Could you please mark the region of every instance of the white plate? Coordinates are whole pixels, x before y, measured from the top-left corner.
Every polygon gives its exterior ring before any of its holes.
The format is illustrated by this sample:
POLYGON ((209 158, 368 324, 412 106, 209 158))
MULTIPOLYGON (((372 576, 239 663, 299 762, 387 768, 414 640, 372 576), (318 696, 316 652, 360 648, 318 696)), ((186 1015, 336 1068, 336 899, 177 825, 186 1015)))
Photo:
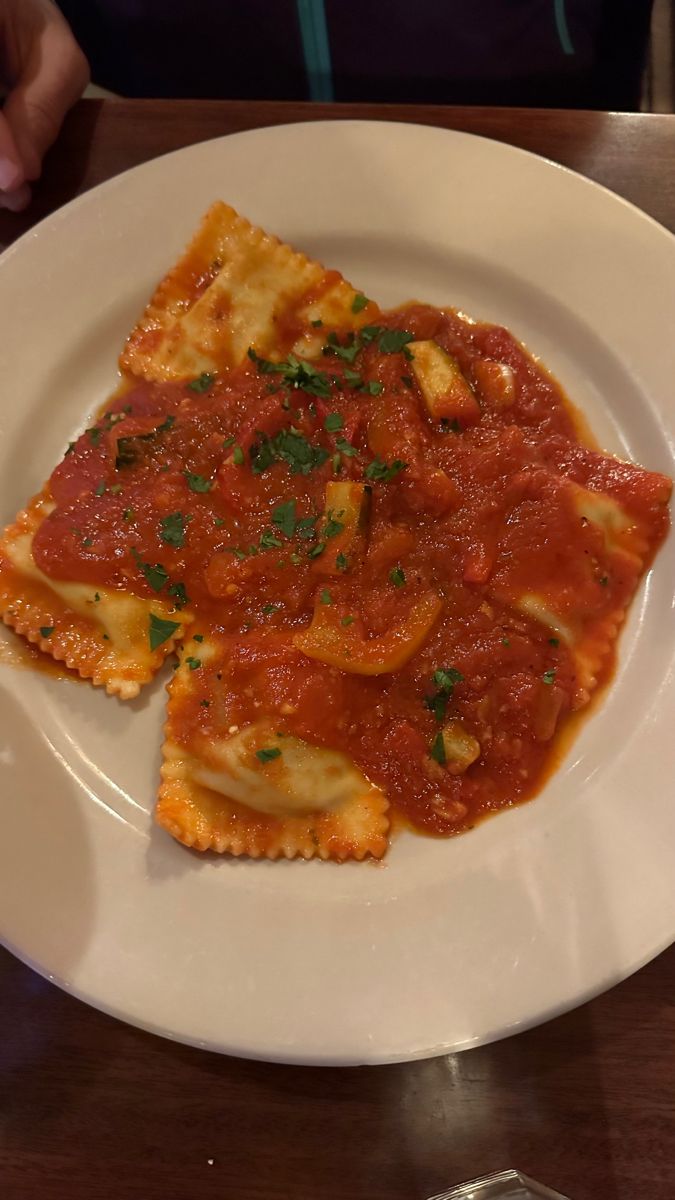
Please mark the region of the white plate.
MULTIPOLYGON (((670 541, 634 604, 612 689, 539 799, 452 841, 401 835, 381 866, 220 860, 184 850, 151 824, 164 699, 163 678, 126 706, 86 686, 4 667, 1 672, 0 925, 7 946, 51 979, 100 1008, 165 1035, 239 1055, 306 1063, 371 1063, 424 1056, 487 1042, 563 1011, 625 977, 675 939, 675 697, 672 608, 675 562, 670 541)), ((319 258, 387 305, 415 296, 505 323, 548 364, 588 416, 604 447, 673 474, 675 347, 675 239, 640 212, 581 177, 500 143, 424 127, 347 122, 296 125, 241 134, 186 149, 120 176, 61 210, 18 242, 0 261, 1 346, 0 471, 3 519, 8 519, 50 472, 67 441, 116 384, 116 354, 156 281, 178 255, 203 210, 217 197, 319 258)))

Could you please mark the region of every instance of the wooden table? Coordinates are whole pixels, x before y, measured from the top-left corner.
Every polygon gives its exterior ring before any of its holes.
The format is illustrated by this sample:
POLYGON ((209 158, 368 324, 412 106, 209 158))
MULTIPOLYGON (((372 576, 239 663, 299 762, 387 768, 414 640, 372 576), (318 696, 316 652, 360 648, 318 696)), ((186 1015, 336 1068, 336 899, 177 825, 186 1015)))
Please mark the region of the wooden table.
MULTIPOLYGON (((337 1070, 273 1066, 222 1058, 153 1037, 87 1008, 0 951, 0 1195, 5 1200, 184 1200, 231 1197, 235 1200, 365 1200, 370 1197, 417 1200, 483 1172, 514 1165, 578 1200, 671 1200, 675 1194, 675 946, 618 988, 575 1012, 499 1044, 453 1056, 399 1066, 337 1070)), ((675 117, 533 111, 247 103, 89 102, 76 107, 47 163, 33 209, 19 217, 0 215, 0 243, 6 244, 54 208, 117 172, 172 149, 236 130, 309 118, 361 116, 431 123, 506 140, 559 161, 614 189, 675 230, 675 117)))

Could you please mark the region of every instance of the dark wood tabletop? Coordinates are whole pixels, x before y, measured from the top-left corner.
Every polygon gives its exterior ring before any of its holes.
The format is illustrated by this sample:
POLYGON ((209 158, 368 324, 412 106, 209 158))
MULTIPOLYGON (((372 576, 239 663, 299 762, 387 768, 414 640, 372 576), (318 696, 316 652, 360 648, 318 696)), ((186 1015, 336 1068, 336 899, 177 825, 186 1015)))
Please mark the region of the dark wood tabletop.
MULTIPOLYGON (((226 1197, 238 1200, 419 1200, 482 1173, 513 1165, 577 1200, 672 1200, 675 1195, 675 946, 619 987, 564 1017, 498 1044, 428 1061, 385 1067, 337 1069, 287 1067, 234 1060, 165 1041, 101 1015, 54 987, 0 950, 0 1196, 5 1200, 203 1200, 226 1197)), ((256 103, 86 101, 76 106, 49 158, 31 210, 19 216, 0 214, 0 245, 5 245, 67 200, 128 167, 191 143, 246 128, 316 118, 364 117, 429 123, 497 138, 550 157, 614 189, 675 231, 675 116, 512 110, 256 103)))

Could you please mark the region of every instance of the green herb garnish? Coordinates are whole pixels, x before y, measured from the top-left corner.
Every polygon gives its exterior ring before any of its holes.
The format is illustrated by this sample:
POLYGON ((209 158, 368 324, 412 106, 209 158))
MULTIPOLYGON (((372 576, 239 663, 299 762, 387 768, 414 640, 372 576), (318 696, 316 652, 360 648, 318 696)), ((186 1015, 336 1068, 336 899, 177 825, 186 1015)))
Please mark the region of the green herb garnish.
POLYGON ((289 354, 287 360, 280 362, 273 362, 264 359, 257 355, 251 346, 248 351, 248 356, 256 365, 260 374, 279 374, 285 386, 302 390, 309 394, 325 398, 330 397, 330 383, 326 373, 318 370, 306 361, 298 359, 295 355, 289 354))
POLYGON ((453 667, 438 668, 433 674, 432 680, 437 690, 434 694, 425 698, 424 704, 433 714, 438 724, 444 719, 449 701, 457 684, 463 681, 463 674, 453 667))
POLYGON ((279 431, 272 439, 261 433, 260 438, 251 448, 250 452, 252 473, 261 474, 275 463, 284 462, 288 465, 291 474, 307 474, 324 463, 329 456, 328 451, 311 443, 300 433, 291 428, 279 431))
POLYGON ((407 464, 401 460, 396 459, 389 465, 377 456, 366 468, 364 473, 367 478, 379 482, 388 482, 395 478, 398 474, 407 468, 407 464))
POLYGON ((213 481, 207 479, 200 474, 184 471, 183 473, 187 481, 189 489, 196 493, 207 493, 213 488, 213 481))
POLYGON ((343 437, 338 437, 335 444, 338 451, 346 457, 353 457, 358 454, 358 450, 348 441, 343 437))
POLYGON ((352 301, 351 310, 353 314, 358 314, 366 307, 369 302, 368 298, 363 293, 357 293, 352 301))
POLYGON ((215 377, 214 375, 203 371, 200 376, 188 384, 188 389, 200 394, 205 392, 210 388, 214 381, 215 377))
POLYGON ((262 550, 281 547, 283 543, 272 530, 266 530, 261 534, 259 545, 262 550))
POLYGON ((344 420, 341 414, 337 412, 334 412, 327 415, 324 421, 324 429, 328 432, 336 432, 344 428, 344 420))
POLYGON ((263 763, 271 761, 281 756, 281 749, 274 747, 264 748, 256 751, 256 757, 263 763))
POLYGON ((398 566, 389 571, 389 581, 397 588, 404 586, 406 582, 406 577, 402 568, 398 566))
POLYGON ((160 591, 165 587, 169 580, 169 576, 165 568, 161 563, 151 564, 143 561, 136 548, 132 547, 131 552, 138 568, 152 589, 156 591, 160 591))
POLYGON ((176 548, 182 548, 184 542, 186 531, 186 525, 193 518, 189 515, 184 515, 179 511, 168 515, 160 520, 160 538, 166 543, 176 548))
POLYGON ((295 532, 296 524, 296 501, 292 499, 277 506, 273 509, 271 518, 273 523, 286 538, 291 538, 295 532))
POLYGON ((430 747, 430 756, 442 766, 446 765, 447 759, 444 741, 440 730, 436 735, 430 747))
POLYGON ((176 631, 180 628, 180 623, 171 621, 158 617, 154 613, 150 613, 149 618, 149 640, 151 652, 153 651, 166 641, 173 636, 176 631))
POLYGON ((53 633, 55 626, 44 626, 40 627, 40 633, 41 637, 46 639, 53 633))

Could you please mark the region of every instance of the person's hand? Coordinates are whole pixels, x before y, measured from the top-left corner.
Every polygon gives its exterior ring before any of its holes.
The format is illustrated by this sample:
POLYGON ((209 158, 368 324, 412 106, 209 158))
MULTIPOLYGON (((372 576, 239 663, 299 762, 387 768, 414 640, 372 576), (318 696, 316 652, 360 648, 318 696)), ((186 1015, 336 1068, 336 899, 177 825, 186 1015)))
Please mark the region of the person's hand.
POLYGON ((0 0, 0 80, 6 99, 0 114, 0 206, 18 212, 30 202, 30 182, 39 177, 43 156, 56 137, 66 113, 79 97, 89 81, 88 63, 64 18, 52 0, 0 0))

